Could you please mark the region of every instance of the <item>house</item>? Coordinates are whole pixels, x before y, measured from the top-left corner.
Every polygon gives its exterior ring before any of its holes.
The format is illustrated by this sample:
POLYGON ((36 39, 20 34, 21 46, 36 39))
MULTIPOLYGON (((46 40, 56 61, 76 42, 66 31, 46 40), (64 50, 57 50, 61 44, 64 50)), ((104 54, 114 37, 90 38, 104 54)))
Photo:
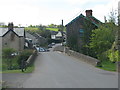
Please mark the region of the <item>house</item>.
POLYGON ((51 34, 51 39, 59 40, 62 39, 62 33, 59 31, 54 34, 51 34))
POLYGON ((91 31, 94 29, 98 28, 100 26, 98 25, 102 23, 92 15, 92 10, 86 10, 85 13, 86 11, 86 16, 85 16, 82 14, 81 14, 74 19, 66 25, 66 37, 67 41, 66 39, 67 44, 70 48, 80 52, 82 52, 83 45, 87 45, 90 41, 89 38, 90 40, 91 31))
POLYGON ((51 31, 51 39, 56 39, 56 34, 59 32, 55 31, 51 31))
MULTIPOLYGON (((41 36, 37 33, 25 32, 25 38, 26 36, 25 40, 26 38, 26 43, 30 44, 30 46, 31 48, 31 44, 33 46, 41 46, 45 44, 46 42, 47 44, 47 42, 46 38, 45 38, 41 36)), ((29 46, 29 45, 25 45, 28 46, 29 46)))
POLYGON ((24 45, 25 39, 24 38, 25 34, 24 36, 25 32, 24 34, 24 28, 14 28, 14 27, 13 23, 9 23, 8 26, 8 28, 0 28, 0 41, 2 44, 2 48, 12 48, 18 51, 22 51, 24 49, 24 45))
POLYGON ((38 42, 38 38, 37 38, 29 32, 28 33, 26 30, 25 35, 26 40, 27 40, 33 44, 34 45, 36 45, 38 42))
POLYGON ((33 34, 32 35, 36 37, 37 41, 36 44, 40 46, 44 46, 47 42, 47 39, 41 36, 37 33, 33 34))

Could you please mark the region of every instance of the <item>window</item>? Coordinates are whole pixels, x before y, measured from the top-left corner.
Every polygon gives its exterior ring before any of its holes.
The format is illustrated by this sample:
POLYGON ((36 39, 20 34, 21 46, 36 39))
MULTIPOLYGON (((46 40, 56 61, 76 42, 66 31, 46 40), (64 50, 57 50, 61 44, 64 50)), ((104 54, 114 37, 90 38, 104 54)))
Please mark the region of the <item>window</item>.
POLYGON ((83 37, 84 29, 80 29, 79 31, 80 35, 80 37, 83 37))
POLYGON ((84 29, 80 29, 79 32, 82 33, 84 32, 84 29))

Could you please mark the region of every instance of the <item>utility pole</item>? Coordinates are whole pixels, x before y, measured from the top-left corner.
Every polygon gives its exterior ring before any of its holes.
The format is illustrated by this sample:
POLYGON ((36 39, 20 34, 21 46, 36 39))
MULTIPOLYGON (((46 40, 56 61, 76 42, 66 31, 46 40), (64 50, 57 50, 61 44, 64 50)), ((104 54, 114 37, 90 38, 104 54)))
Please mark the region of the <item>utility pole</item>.
POLYGON ((63 44, 64 39, 63 32, 63 19, 62 22, 62 28, 61 32, 62 36, 62 46, 63 44))
POLYGON ((64 40, 64 36, 63 32, 64 28, 63 23, 63 19, 62 22, 62 31, 61 29, 62 37, 62 45, 64 49, 63 51, 65 54, 65 49, 64 40))

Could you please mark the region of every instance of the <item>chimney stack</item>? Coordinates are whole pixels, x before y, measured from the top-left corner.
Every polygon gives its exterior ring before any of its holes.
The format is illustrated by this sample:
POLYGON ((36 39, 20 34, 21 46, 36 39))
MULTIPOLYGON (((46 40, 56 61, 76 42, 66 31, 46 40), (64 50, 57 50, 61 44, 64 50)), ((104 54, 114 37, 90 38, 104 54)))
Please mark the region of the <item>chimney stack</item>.
POLYGON ((13 22, 12 22, 8 24, 8 28, 9 30, 13 30, 13 25, 14 27, 13 22))
POLYGON ((86 17, 92 16, 92 10, 87 10, 85 11, 86 13, 86 17))

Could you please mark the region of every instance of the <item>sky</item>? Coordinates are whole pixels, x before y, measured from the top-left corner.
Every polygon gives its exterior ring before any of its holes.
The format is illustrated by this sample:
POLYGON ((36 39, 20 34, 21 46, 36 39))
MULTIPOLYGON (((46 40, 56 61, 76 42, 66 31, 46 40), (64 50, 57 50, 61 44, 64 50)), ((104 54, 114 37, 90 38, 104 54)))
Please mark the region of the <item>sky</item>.
POLYGON ((73 19, 82 13, 83 15, 87 15, 85 14, 85 10, 93 9, 93 16, 100 20, 100 21, 104 22, 104 16, 106 16, 108 20, 108 16, 109 14, 112 10, 118 10, 118 1, 120 1, 120 0, 0 0, 0 12, 1 10, 0 17, 0 22, 5 22, 3 23, 8 24, 8 22, 13 22, 15 26, 16 25, 26 26, 31 25, 40 25, 40 24, 44 25, 55 24, 60 25, 63 19, 65 25, 71 21, 73 19))

